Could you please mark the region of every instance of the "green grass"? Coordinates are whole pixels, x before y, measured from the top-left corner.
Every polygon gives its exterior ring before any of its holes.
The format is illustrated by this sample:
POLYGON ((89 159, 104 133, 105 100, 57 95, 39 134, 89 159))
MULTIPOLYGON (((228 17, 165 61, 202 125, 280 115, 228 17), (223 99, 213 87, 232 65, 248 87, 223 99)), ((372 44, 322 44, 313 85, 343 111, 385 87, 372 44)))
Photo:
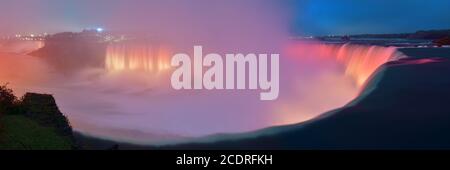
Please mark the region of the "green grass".
POLYGON ((56 133, 56 129, 49 127, 44 127, 40 125, 36 122, 22 115, 13 115, 5 114, 0 116, 0 150, 65 150, 72 149, 71 140, 67 137, 61 136, 56 133))

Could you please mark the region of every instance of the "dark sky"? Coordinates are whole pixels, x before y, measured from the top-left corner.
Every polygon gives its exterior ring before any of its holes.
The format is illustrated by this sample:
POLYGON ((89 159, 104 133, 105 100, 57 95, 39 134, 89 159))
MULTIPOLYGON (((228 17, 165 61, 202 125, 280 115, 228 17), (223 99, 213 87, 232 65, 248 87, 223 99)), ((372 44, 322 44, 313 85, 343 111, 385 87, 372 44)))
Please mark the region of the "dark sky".
MULTIPOLYGON (((435 29, 450 28, 450 0, 444 0, 281 0, 276 3, 281 3, 280 7, 285 8, 291 16, 288 21, 291 32, 298 34, 310 34, 314 35, 337 34, 380 33, 388 33, 411 32, 422 29, 435 29)), ((139 26, 138 22, 127 22, 137 16, 144 20, 146 15, 157 15, 161 13, 176 13, 179 8, 189 8, 202 9, 197 7, 208 8, 208 3, 216 3, 222 2, 225 10, 229 1, 182 0, 169 2, 158 0, 132 0, 128 1, 122 0, 0 0, 0 28, 1 34, 8 34, 34 32, 40 32, 77 31, 89 27, 115 27, 120 19, 126 20, 127 24, 120 29, 139 26)), ((254 1, 260 3, 267 3, 271 0, 254 1)), ((235 3, 244 2, 231 0, 235 3)))
POLYGON ((316 35, 339 34, 379 33, 391 33, 412 32, 423 29, 450 29, 450 0, 311 0, 307 1, 297 1, 294 25, 293 31, 316 35))

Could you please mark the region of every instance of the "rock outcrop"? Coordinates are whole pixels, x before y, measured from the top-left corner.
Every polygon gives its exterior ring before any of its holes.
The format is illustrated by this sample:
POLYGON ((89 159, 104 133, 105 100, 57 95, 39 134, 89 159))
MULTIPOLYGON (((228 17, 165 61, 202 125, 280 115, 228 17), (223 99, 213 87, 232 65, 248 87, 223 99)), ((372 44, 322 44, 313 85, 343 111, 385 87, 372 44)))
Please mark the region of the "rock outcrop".
POLYGON ((73 131, 71 126, 68 120, 64 114, 60 111, 52 95, 47 94, 27 93, 23 96, 22 103, 22 107, 26 116, 36 121, 43 126, 55 128, 58 134, 69 137, 73 143, 73 147, 76 148, 77 146, 75 140, 73 136, 73 131))

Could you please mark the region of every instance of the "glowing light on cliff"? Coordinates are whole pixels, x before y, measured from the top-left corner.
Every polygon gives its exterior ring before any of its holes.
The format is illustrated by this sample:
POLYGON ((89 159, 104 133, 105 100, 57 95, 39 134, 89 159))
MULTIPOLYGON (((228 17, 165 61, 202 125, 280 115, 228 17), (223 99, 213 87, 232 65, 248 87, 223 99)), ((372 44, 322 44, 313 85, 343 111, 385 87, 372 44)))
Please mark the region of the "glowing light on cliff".
POLYGON ((170 59, 170 52, 167 47, 159 45, 153 45, 144 43, 142 44, 115 43, 108 45, 105 60, 105 66, 108 71, 135 71, 156 72, 160 72, 169 69, 170 67, 169 63, 170 59))
POLYGON ((45 46, 45 42, 43 41, 37 41, 37 49, 43 48, 45 46))

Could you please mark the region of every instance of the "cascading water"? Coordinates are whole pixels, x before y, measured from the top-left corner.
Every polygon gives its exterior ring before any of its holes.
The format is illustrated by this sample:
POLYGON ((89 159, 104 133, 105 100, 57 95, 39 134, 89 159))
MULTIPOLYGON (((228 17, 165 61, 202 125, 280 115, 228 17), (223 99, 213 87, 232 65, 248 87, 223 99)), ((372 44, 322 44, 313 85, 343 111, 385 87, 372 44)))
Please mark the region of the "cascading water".
POLYGON ((345 105, 355 98, 363 87, 365 82, 377 68, 388 61, 397 59, 405 56, 394 47, 388 47, 352 44, 328 44, 321 42, 302 42, 296 41, 287 46, 284 63, 281 67, 282 81, 285 85, 282 89, 280 97, 275 106, 274 112, 280 113, 274 118, 272 123, 278 125, 296 123, 311 119, 323 113, 345 105))
POLYGON ((106 70, 111 71, 135 71, 154 72, 158 72, 169 69, 170 52, 168 48, 162 45, 153 45, 149 43, 112 43, 108 45, 106 52, 105 65, 106 70))
POLYGON ((164 46, 145 43, 109 43, 104 60, 104 69, 84 68, 69 78, 42 68, 49 67, 39 62, 39 58, 28 56, 7 56, 11 54, 0 54, 0 77, 1 82, 9 82, 12 87, 23 92, 29 91, 54 94, 60 108, 68 116, 71 123, 77 131, 105 138, 143 144, 151 144, 169 142, 187 136, 192 137, 224 132, 243 132, 271 126, 302 122, 310 119, 330 110, 341 107, 355 98, 364 83, 377 67, 388 61, 403 56, 393 47, 386 47, 346 44, 292 43, 280 57, 280 95, 276 101, 264 102, 258 100, 257 93, 245 91, 175 91, 166 83, 170 81, 170 68, 171 50, 164 46), (22 67, 6 67, 15 62, 21 63, 22 67), (53 82, 60 82, 56 88, 53 82), (27 68, 26 73, 19 68, 27 68))
POLYGON ((10 40, 12 41, 0 42, 0 52, 9 52, 13 53, 26 54, 36 50, 40 48, 44 47, 45 43, 44 41, 18 41, 10 40))
POLYGON ((344 70, 345 75, 347 75, 353 78, 359 86, 363 85, 364 83, 375 70, 381 65, 389 61, 396 60, 404 57, 404 54, 398 51, 396 47, 387 47, 371 45, 345 44, 322 44, 324 43, 316 44, 299 43, 289 48, 289 53, 294 56, 300 57, 301 56, 311 56, 311 53, 315 53, 314 56, 320 59, 330 59, 334 60, 345 67, 344 70))

